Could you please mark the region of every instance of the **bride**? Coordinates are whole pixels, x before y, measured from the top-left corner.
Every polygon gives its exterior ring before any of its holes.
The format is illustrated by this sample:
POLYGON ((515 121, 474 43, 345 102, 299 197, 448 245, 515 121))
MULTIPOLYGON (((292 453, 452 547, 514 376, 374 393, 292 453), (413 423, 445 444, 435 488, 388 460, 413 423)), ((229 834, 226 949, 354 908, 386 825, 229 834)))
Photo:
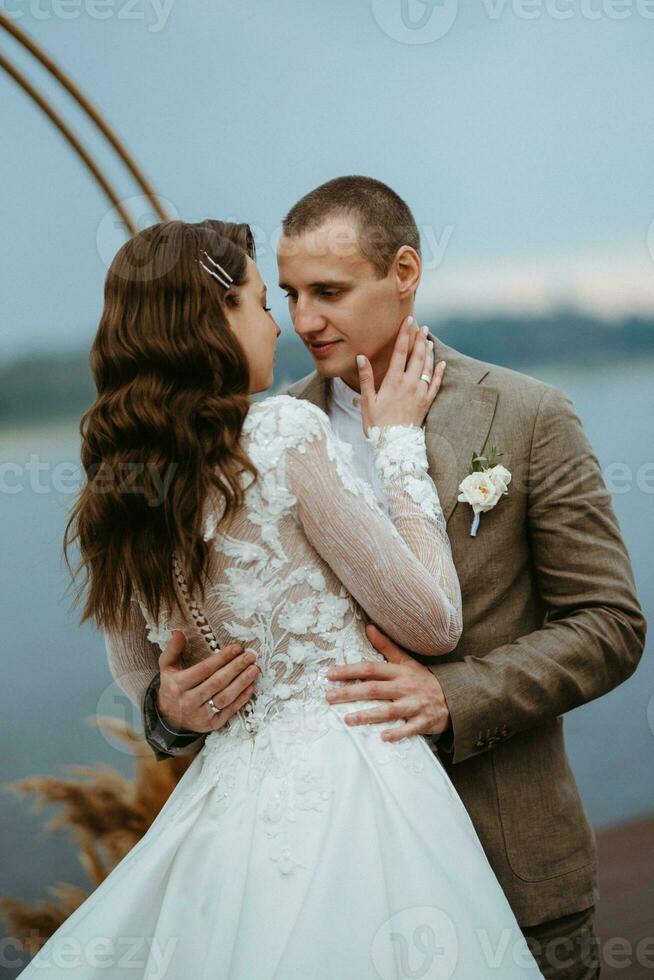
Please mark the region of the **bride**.
POLYGON ((209 220, 195 225, 172 220, 141 231, 118 251, 106 278, 104 311, 90 355, 98 397, 82 420, 82 460, 88 477, 66 528, 65 546, 78 539, 88 590, 82 622, 90 617, 105 631, 113 675, 137 705, 158 667, 157 658, 176 629, 187 636, 185 656, 198 677, 179 724, 208 733, 201 748, 144 836, 22 971, 27 980, 44 969, 48 978, 131 977, 176 980, 343 980, 439 978, 516 980, 541 976, 459 798, 440 762, 420 735, 384 742, 389 723, 349 727, 344 713, 380 702, 327 703, 328 669, 337 663, 384 659, 365 636, 368 619, 416 653, 432 658, 453 650, 461 634, 461 596, 437 491, 428 474, 422 423, 438 392, 444 370, 421 331, 411 347, 408 323, 400 330, 388 374, 365 424, 392 519, 351 466, 352 447, 338 439, 320 408, 286 395, 250 400, 271 386, 278 328, 270 314, 248 227, 209 220), (225 723, 213 701, 215 654, 238 638, 257 654, 258 678, 225 723))

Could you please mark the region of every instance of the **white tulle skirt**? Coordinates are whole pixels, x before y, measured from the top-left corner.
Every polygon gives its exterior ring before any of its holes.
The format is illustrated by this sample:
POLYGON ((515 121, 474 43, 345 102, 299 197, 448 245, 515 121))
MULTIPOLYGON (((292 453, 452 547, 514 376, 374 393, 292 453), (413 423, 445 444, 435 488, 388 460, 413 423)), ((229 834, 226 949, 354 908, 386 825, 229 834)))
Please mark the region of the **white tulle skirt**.
POLYGON ((396 723, 348 727, 342 716, 375 703, 369 701, 330 705, 289 705, 252 737, 239 720, 210 735, 147 832, 98 888, 66 921, 20 974, 26 980, 41 976, 53 980, 100 978, 144 980, 421 980, 522 980, 541 976, 465 810, 443 766, 420 735, 385 743, 378 736, 396 723))

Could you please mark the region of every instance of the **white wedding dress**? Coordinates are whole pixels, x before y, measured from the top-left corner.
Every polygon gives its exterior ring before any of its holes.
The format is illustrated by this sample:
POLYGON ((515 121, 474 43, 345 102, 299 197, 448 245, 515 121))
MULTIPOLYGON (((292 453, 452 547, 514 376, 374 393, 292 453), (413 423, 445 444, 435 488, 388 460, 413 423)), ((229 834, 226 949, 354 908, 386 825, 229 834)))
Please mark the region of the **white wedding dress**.
MULTIPOLYGON (((468 816, 440 761, 419 734, 390 743, 380 733, 403 724, 402 719, 349 727, 343 716, 390 702, 377 700, 328 704, 323 694, 337 684, 324 676, 331 665, 361 661, 386 662, 365 637, 366 615, 407 649, 430 656, 453 648, 461 630, 460 592, 436 489, 428 474, 423 430, 416 426, 395 426, 369 431, 392 520, 351 466, 352 447, 337 438, 324 411, 284 394, 252 404, 241 438, 261 477, 244 476, 246 502, 226 535, 220 531, 215 498, 203 514, 205 537, 211 543, 211 585, 201 610, 190 600, 191 615, 200 631, 170 614, 154 625, 141 602, 134 602, 134 626, 128 635, 106 638, 112 672, 136 705, 157 668, 157 656, 176 627, 214 647, 239 640, 257 652, 261 671, 255 697, 219 731, 211 732, 146 834, 41 949, 20 976, 67 980, 105 977, 180 980, 444 980, 514 980, 541 977, 468 816)), ((207 655, 207 646, 192 649, 195 660, 207 655)))

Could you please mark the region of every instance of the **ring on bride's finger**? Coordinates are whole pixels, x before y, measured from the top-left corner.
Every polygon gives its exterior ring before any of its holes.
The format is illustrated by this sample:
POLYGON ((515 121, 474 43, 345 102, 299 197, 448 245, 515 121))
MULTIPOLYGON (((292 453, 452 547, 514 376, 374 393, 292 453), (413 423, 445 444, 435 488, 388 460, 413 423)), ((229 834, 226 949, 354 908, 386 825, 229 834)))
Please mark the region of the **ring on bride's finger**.
POLYGON ((431 383, 432 377, 425 373, 423 373, 420 378, 420 380, 424 381, 429 384, 431 383))
POLYGON ((209 705, 212 712, 215 715, 219 714, 222 709, 218 707, 215 706, 212 698, 209 698, 207 704, 209 705))

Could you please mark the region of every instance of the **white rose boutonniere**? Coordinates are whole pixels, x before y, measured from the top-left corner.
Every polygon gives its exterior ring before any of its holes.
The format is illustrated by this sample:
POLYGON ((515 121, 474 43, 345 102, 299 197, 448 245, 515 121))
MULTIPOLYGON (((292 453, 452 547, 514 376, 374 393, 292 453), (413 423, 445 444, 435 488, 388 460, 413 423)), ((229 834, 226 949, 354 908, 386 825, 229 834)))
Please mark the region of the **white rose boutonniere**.
POLYGON ((511 480, 511 473, 507 468, 497 462, 502 453, 498 453, 495 447, 491 447, 487 455, 473 453, 469 475, 460 483, 458 501, 469 503, 473 508, 474 516, 470 532, 471 536, 476 536, 480 521, 481 513, 493 509, 503 495, 508 494, 508 486, 511 480))

